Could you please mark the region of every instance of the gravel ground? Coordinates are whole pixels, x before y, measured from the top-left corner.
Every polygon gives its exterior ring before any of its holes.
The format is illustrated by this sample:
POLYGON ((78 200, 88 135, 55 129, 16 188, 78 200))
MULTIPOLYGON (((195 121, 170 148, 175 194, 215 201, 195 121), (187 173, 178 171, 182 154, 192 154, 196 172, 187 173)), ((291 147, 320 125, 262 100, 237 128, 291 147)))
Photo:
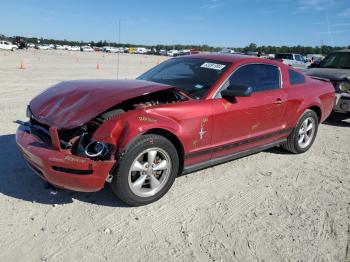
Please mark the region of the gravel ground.
MULTIPOLYGON (((314 146, 306 154, 292 155, 277 148, 177 178, 171 190, 159 201, 148 206, 133 208, 127 207, 112 194, 108 187, 98 193, 81 193, 55 189, 50 187, 29 170, 16 148, 14 137, 16 126, 12 121, 25 118, 25 108, 31 98, 51 85, 63 80, 97 78, 116 78, 117 55, 61 51, 28 51, 0 52, 0 235, 0 261, 200 261, 350 261, 350 120, 336 114, 320 126, 314 146), (22 60, 23 69, 19 69, 22 60)), ((133 78, 166 58, 161 57, 120 54, 119 78, 133 78)))

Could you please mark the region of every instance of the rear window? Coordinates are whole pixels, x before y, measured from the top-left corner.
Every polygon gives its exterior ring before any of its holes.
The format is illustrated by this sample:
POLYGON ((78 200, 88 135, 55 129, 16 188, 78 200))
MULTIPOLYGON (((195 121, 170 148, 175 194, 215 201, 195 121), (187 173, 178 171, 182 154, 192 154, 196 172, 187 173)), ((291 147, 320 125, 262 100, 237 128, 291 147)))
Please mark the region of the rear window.
POLYGON ((289 69, 288 71, 289 75, 289 82, 291 85, 295 85, 305 83, 305 77, 301 74, 293 70, 289 69))

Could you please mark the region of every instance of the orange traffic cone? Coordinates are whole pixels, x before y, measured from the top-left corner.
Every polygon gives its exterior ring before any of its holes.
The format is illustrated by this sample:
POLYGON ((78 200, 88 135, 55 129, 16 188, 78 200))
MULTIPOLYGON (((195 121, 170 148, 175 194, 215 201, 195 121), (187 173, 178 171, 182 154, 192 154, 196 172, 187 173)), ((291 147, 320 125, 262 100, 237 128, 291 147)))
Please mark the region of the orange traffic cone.
POLYGON ((97 63, 96 68, 98 71, 100 69, 100 65, 101 64, 97 63))
POLYGON ((26 69, 24 64, 22 60, 19 68, 20 69, 26 69))

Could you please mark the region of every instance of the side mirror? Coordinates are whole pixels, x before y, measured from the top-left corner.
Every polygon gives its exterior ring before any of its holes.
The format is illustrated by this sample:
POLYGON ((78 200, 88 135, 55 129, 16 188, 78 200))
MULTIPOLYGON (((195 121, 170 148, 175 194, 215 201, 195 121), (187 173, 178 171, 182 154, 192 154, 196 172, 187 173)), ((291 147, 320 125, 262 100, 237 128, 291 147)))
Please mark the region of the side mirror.
POLYGON ((226 89, 221 91, 220 93, 223 98, 229 101, 233 100, 236 97, 246 97, 251 96, 251 95, 253 92, 253 88, 251 87, 239 85, 231 85, 226 89))

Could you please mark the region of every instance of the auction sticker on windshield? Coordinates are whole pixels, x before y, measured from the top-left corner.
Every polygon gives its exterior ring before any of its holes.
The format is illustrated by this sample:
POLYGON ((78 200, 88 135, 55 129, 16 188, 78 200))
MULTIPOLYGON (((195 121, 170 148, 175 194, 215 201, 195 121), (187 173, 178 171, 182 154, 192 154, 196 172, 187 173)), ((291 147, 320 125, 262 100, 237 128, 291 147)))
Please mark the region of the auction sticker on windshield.
POLYGON ((206 62, 202 64, 201 67, 204 68, 212 69, 217 70, 223 70, 221 69, 225 68, 226 65, 221 64, 211 63, 206 62))

